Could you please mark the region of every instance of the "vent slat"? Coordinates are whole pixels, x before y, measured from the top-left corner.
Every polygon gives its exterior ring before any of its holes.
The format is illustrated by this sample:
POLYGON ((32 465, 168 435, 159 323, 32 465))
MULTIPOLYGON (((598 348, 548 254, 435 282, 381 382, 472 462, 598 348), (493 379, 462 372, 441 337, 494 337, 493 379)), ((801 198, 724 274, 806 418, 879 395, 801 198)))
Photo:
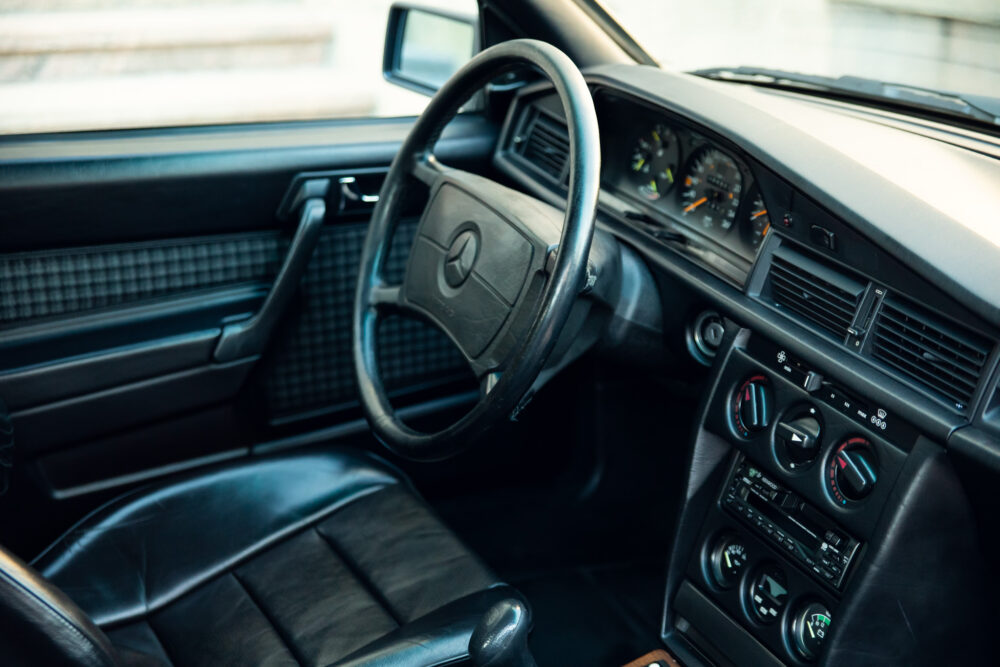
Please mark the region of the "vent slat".
POLYGON ((839 337, 845 332, 850 323, 850 320, 837 319, 818 309, 808 307, 797 299, 797 295, 776 287, 783 298, 777 300, 782 307, 797 313, 839 337))
POLYGON ((784 304, 781 308, 797 313, 813 323, 839 338, 840 332, 842 328, 839 323, 831 323, 820 316, 814 310, 813 312, 795 305, 794 301, 789 303, 784 304))
POLYGON ((968 368, 973 375, 977 375, 976 371, 985 360, 986 355, 972 357, 962 350, 945 348, 938 340, 929 339, 911 325, 898 320, 891 313, 883 313, 882 325, 885 330, 893 332, 900 340, 912 345, 927 353, 937 356, 946 355, 954 358, 955 366, 968 368))
POLYGON ((964 343, 955 337, 936 328, 931 323, 921 322, 921 324, 933 337, 921 332, 920 328, 913 325, 909 320, 915 319, 900 311, 896 311, 893 307, 889 307, 884 310, 884 315, 900 326, 912 331, 917 335, 929 341, 934 341, 935 337, 939 339, 945 339, 955 345, 955 350, 974 364, 981 364, 989 354, 989 348, 971 344, 964 343))
POLYGON ((957 323, 935 315, 896 298, 885 298, 877 318, 872 346, 872 356, 946 399, 960 409, 965 409, 973 399, 993 345, 991 341, 957 323))
POLYGON ((569 140, 567 128, 548 116, 536 111, 534 117, 525 124, 526 128, 515 149, 525 160, 557 180, 561 178, 567 164, 569 153, 569 140))
POLYGON ((796 286, 807 285, 813 293, 818 293, 843 309, 851 312, 853 317, 853 311, 856 305, 856 300, 848 295, 825 286, 822 282, 801 273, 790 271, 783 262, 779 261, 774 264, 774 275, 779 277, 796 286))
POLYGON ((836 312, 839 317, 846 317, 849 324, 854 314, 852 310, 844 306, 843 302, 832 300, 826 292, 813 286, 805 286, 803 283, 794 281, 775 273, 772 277, 776 286, 780 285, 793 294, 802 293, 808 294, 811 298, 821 302, 829 308, 836 312))
POLYGON ((781 247, 773 259, 768 278, 768 285, 774 303, 841 340, 845 337, 855 315, 864 287, 861 283, 821 263, 788 248, 781 247))
MULTIPOLYGON (((931 368, 926 368, 919 365, 925 359, 913 355, 911 350, 906 347, 906 343, 891 339, 884 335, 881 330, 876 330, 876 337, 879 344, 879 352, 885 351, 889 354, 915 368, 917 373, 926 374, 930 369, 950 373, 953 369, 936 365, 931 362, 925 362, 931 364, 931 368)), ((952 383, 946 379, 931 373, 931 380, 935 382, 939 380, 955 386, 961 393, 971 393, 975 389, 978 378, 963 371, 962 375, 951 376, 952 383)))
MULTIPOLYGON (((890 346, 881 346, 878 351, 876 357, 935 390, 951 398, 970 396, 976 385, 960 386, 920 366, 919 362, 910 357, 905 351, 898 348, 894 349, 890 346)), ((956 402, 964 402, 964 400, 957 400, 956 402)))

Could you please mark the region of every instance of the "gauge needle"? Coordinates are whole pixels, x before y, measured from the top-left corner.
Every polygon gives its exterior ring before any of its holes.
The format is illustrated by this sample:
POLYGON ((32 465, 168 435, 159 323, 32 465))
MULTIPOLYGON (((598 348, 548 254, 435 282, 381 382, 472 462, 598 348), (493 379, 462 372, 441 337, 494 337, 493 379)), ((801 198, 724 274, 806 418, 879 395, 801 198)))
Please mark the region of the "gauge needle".
POLYGON ((667 168, 665 172, 666 176, 668 180, 671 184, 674 182, 674 177, 670 168, 667 168))
POLYGON ((683 210, 684 213, 688 213, 707 201, 707 196, 704 196, 687 206, 683 210))
POLYGON ((641 169, 645 162, 645 158, 640 158, 637 163, 634 164, 633 169, 634 171, 638 171, 641 169))
POLYGON ((732 563, 728 552, 724 552, 724 556, 727 564, 727 567, 732 568, 732 563))
POLYGON ((761 236, 764 237, 767 235, 771 227, 770 223, 768 223, 761 233, 761 236))
POLYGON ((752 214, 751 219, 754 220, 762 216, 767 214, 767 209, 763 209, 761 210, 756 212, 752 214))
POLYGON ((811 623, 808 623, 806 626, 810 633, 813 639, 816 637, 816 634, 812 627, 811 623))

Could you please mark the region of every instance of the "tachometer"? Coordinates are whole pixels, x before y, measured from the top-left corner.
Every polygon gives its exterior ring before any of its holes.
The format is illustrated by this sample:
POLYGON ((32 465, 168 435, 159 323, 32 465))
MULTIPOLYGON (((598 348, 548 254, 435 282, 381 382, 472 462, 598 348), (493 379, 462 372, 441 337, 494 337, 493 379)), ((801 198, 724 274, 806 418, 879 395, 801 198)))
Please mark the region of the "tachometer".
POLYGON ((684 179, 680 197, 683 215, 707 230, 729 231, 735 222, 742 192, 742 175, 735 161, 729 156, 715 148, 705 148, 694 157, 684 179))
POLYGON ((629 168, 639 193, 643 198, 656 201, 670 191, 676 178, 679 160, 679 148, 676 135, 670 128, 662 124, 657 124, 650 131, 639 138, 631 154, 629 168))

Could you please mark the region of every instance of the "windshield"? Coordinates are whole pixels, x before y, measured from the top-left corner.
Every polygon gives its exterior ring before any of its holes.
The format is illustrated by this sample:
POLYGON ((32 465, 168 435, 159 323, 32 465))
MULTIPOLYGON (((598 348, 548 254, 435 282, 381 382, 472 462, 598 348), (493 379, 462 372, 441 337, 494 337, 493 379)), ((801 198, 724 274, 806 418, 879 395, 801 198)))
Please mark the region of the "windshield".
POLYGON ((665 68, 685 71, 746 66, 834 77, 854 76, 961 94, 1000 97, 1000 0, 601 0, 602 6, 665 68))

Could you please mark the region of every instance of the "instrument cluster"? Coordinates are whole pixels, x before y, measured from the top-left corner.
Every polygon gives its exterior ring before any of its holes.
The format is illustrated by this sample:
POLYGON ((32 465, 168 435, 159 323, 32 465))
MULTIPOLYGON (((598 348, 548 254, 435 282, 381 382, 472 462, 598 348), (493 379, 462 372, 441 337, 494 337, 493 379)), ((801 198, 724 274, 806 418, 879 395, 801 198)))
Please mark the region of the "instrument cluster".
POLYGON ((764 199, 747 165, 728 150, 680 123, 663 118, 663 114, 619 99, 606 97, 601 107, 604 154, 603 184, 620 196, 637 204, 655 219, 664 217, 715 242, 751 262, 760 245, 771 229, 771 222, 764 199))

